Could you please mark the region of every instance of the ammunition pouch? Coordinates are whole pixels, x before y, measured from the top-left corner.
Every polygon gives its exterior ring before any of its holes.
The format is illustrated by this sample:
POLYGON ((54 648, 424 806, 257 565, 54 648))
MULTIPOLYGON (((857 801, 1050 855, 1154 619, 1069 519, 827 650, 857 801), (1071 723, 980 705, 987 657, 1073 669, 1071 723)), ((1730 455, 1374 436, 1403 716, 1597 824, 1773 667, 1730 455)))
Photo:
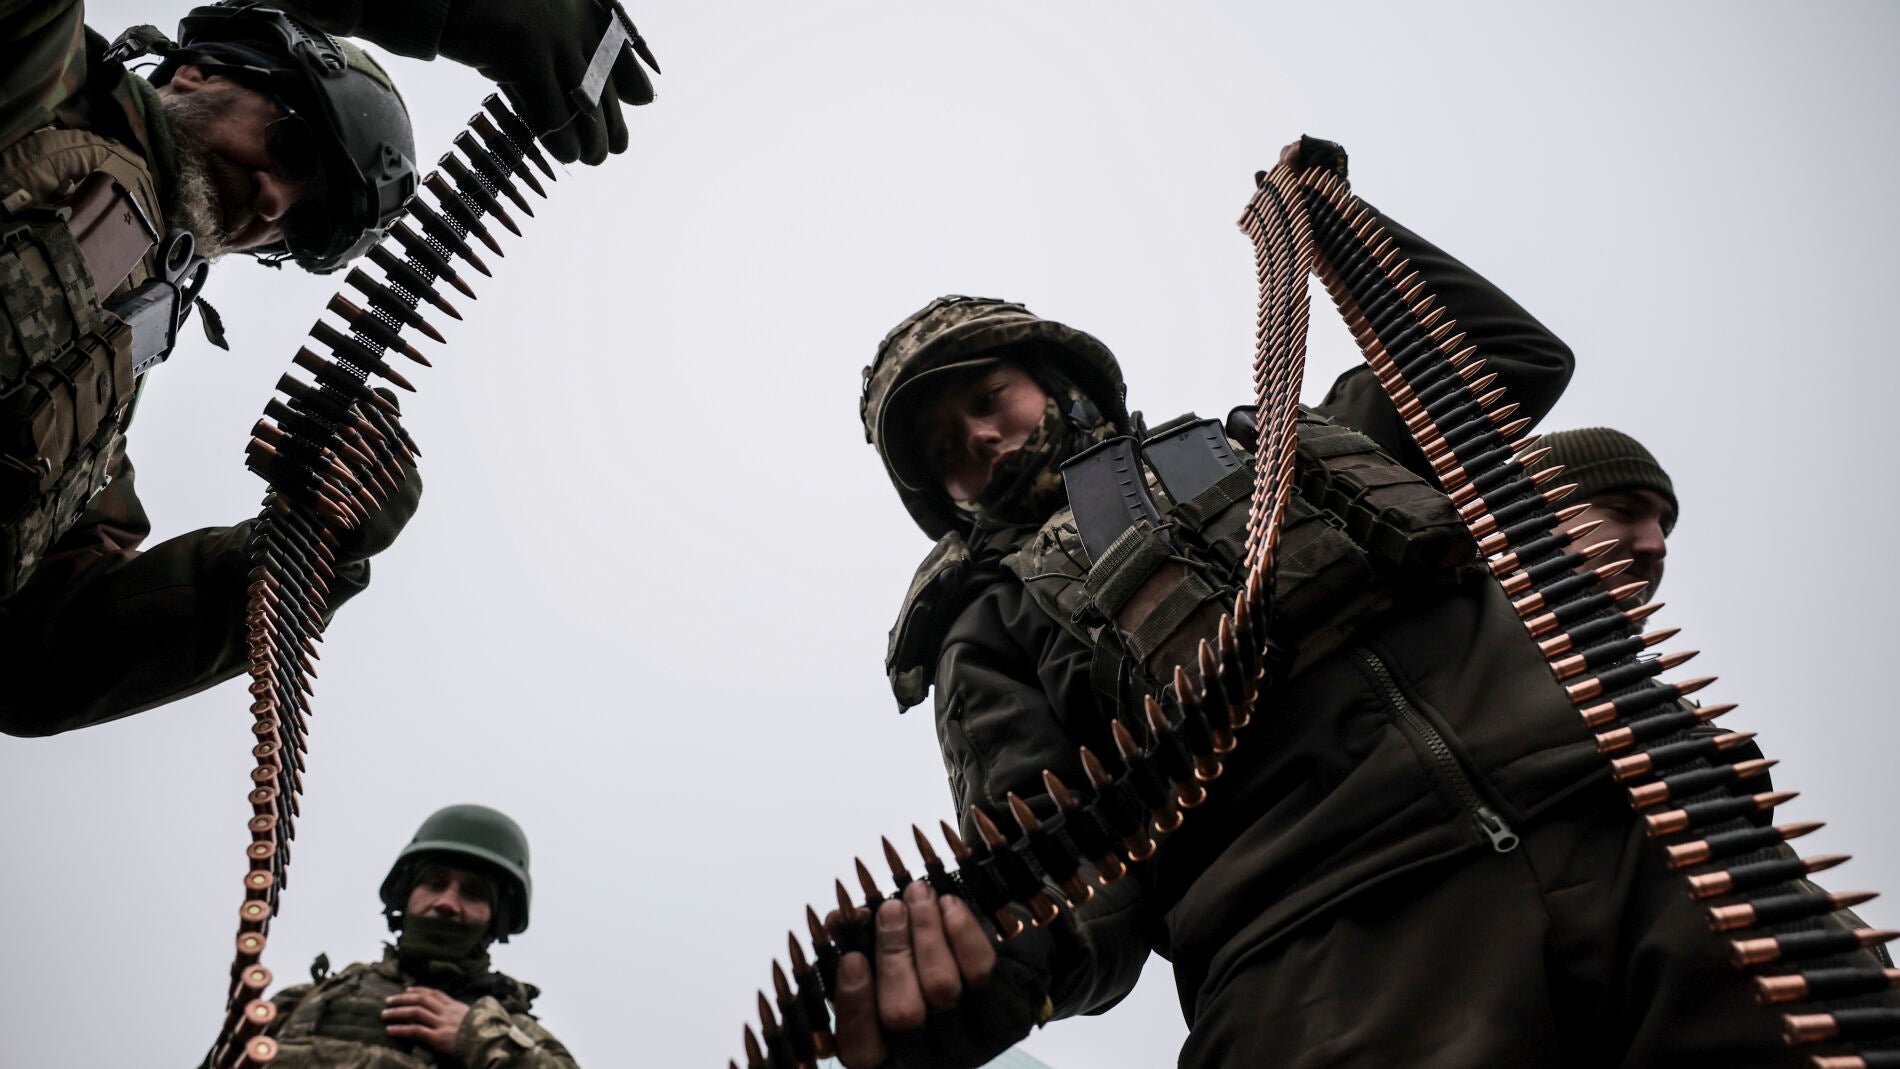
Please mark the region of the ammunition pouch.
POLYGON ((0 222, 0 389, 0 598, 21 587, 47 550, 72 525, 94 493, 101 488, 123 448, 123 423, 134 396, 133 330, 103 308, 79 246, 62 212, 30 211, 0 222))
POLYGON ((923 702, 932 684, 941 647, 954 620, 976 593, 969 580, 973 558, 971 548, 960 533, 952 532, 943 536, 918 568, 909 587, 897 619, 889 634, 885 667, 901 713, 923 702))
POLYGON ((104 299, 148 260, 157 232, 136 199, 112 174, 98 170, 86 176, 60 208, 28 207, 0 221, 0 599, 22 587, 44 554, 76 521, 123 451, 123 434, 136 395, 136 376, 167 357, 208 273, 208 262, 195 254, 190 236, 179 230, 167 239, 154 272, 109 301, 104 299))
MULTIPOLYGON (((1251 457, 1235 454, 1218 422, 1185 418, 1165 425, 1141 447, 1142 462, 1131 468, 1132 441, 1112 440, 1075 457, 1063 468, 1072 502, 1004 561, 1044 611, 1092 649, 1091 683, 1104 712, 1111 716, 1168 683, 1175 665, 1193 665, 1201 639, 1212 639, 1242 580, 1254 471, 1251 457), (1156 503, 1149 483, 1163 491, 1172 503, 1156 503)), ((1476 555, 1469 533, 1444 495, 1384 454, 1369 438, 1304 411, 1299 427, 1298 480, 1282 520, 1273 587, 1272 640, 1292 653, 1294 673, 1340 647, 1417 583, 1443 579, 1476 555)))

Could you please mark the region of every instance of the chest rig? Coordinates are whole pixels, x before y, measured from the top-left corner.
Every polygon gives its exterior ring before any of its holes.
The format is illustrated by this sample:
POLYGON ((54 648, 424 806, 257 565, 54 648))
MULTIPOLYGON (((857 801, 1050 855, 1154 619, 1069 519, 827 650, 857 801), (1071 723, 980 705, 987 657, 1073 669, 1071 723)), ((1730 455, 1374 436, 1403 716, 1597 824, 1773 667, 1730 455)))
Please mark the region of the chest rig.
MULTIPOLYGON (((1038 606, 1092 649, 1091 684, 1104 712, 1112 716, 1162 689, 1176 665, 1193 665, 1200 641, 1211 639, 1246 575, 1245 546, 1254 479, 1252 458, 1236 455, 1228 439, 1251 440, 1250 412, 1239 410, 1227 422, 1182 416, 1140 442, 1131 437, 1113 438, 1071 459, 1062 470, 1071 503, 1002 563, 1020 578, 1038 606)), ((1270 638, 1281 654, 1280 670, 1295 672, 1331 652, 1410 591, 1443 580, 1474 557, 1474 542, 1445 496, 1380 450, 1372 439, 1303 409, 1298 428, 1297 485, 1282 524, 1273 588, 1274 626, 1270 638)))

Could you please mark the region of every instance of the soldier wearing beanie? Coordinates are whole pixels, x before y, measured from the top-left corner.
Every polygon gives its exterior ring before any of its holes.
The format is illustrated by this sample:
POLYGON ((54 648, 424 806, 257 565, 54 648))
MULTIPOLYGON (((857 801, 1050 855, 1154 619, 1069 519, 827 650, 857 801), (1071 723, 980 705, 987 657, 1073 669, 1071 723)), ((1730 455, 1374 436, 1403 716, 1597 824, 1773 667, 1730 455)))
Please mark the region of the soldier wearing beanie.
POLYGON ((1619 544, 1608 553, 1607 560, 1628 559, 1632 562, 1624 577, 1649 584, 1633 600, 1645 603, 1654 597, 1663 575, 1667 536, 1673 531, 1680 512, 1672 480, 1648 449, 1628 434, 1610 428, 1594 427, 1550 432, 1538 444, 1549 450, 1534 471, 1561 464, 1564 469, 1557 481, 1577 484, 1574 500, 1590 502, 1590 508, 1574 520, 1578 524, 1596 521, 1599 525, 1577 540, 1576 550, 1613 538, 1619 544))

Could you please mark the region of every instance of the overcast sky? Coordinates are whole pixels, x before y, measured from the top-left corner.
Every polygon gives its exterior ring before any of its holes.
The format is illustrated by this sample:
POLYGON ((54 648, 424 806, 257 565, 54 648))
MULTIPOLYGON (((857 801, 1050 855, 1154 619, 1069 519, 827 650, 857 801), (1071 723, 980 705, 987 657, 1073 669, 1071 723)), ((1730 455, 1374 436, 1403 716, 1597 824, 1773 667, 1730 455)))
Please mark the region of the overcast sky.
MULTIPOLYGON (((292 983, 320 950, 338 964, 377 953, 379 879, 422 817, 444 803, 485 802, 517 816, 534 842, 533 927, 495 955, 498 967, 544 987, 541 1015, 585 1065, 724 1065, 788 927, 879 839, 952 814, 928 713, 896 717, 881 668, 886 632, 926 541, 909 523, 856 422, 860 370, 892 324, 944 291, 1006 297, 1098 335, 1122 357, 1134 405, 1159 418, 1246 401, 1255 299, 1251 250, 1234 226, 1258 170, 1302 131, 1345 143, 1360 194, 1499 282, 1577 350, 1578 374, 1546 427, 1613 424, 1646 441, 1674 476, 1684 506, 1661 595, 1714 700, 1742 702, 1728 722, 1760 732, 1780 786, 1805 792, 1784 815, 1832 822, 1803 845, 1862 855, 1827 881, 1835 889, 1900 887, 1888 785, 1900 731, 1890 713, 1895 352, 1900 7, 1862 4, 778 3, 642 2, 631 11, 664 65, 659 102, 632 117, 634 150, 599 169, 571 168, 446 333, 406 420, 426 452, 424 507, 324 643, 296 860, 265 963, 292 983)), ((219 1026, 247 841, 248 696, 234 683, 130 720, 47 740, 1 739, 0 1065, 194 1065, 219 1026)), ((263 486, 241 463, 248 430, 337 281, 229 262, 210 283, 235 351, 190 339, 152 378, 130 441, 158 538, 254 515, 263 486)), ((1166 963, 1157 961, 1132 999, 1102 1019, 1051 1025, 1027 1049, 1059 1069, 1169 1065, 1184 1032, 1166 963)), ((464 68, 397 61, 425 162, 439 154, 488 89, 464 68)), ((1312 385, 1357 359, 1343 328, 1316 306, 1312 385)), ((183 4, 93 3, 97 29, 182 16, 183 4)), ((1883 898, 1862 910, 1875 925, 1900 927, 1900 907, 1883 898)))

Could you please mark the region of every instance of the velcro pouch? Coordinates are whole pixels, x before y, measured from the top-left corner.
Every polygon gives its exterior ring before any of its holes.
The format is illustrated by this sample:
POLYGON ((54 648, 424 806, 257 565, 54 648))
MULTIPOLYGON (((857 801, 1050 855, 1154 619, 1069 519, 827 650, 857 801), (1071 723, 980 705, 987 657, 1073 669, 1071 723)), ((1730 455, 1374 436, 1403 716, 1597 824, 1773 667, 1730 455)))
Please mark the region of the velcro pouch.
POLYGON ((957 614, 965 607, 969 597, 966 580, 972 557, 969 548, 961 534, 952 531, 939 540, 915 573, 889 637, 885 668, 901 712, 924 702, 932 683, 942 643, 957 614))

